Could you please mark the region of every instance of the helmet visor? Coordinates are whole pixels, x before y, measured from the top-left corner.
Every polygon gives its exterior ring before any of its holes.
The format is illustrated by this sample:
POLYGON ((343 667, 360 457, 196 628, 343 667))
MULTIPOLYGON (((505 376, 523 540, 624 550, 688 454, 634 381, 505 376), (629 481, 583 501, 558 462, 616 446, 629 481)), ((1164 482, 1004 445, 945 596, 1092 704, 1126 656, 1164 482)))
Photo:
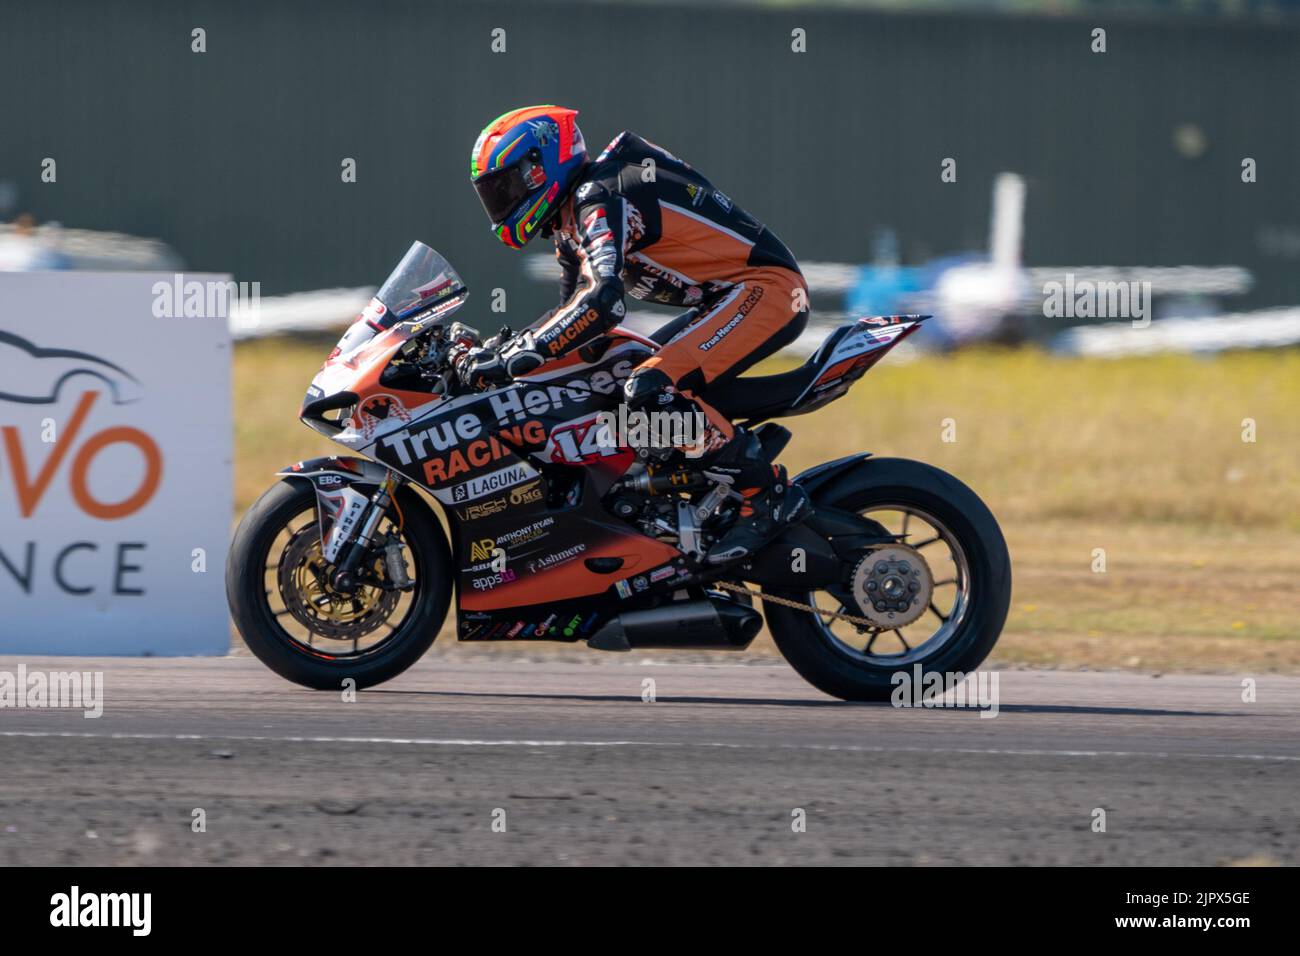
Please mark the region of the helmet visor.
POLYGON ((485 174, 472 183, 493 226, 502 224, 530 193, 546 183, 543 168, 528 157, 509 167, 485 174))

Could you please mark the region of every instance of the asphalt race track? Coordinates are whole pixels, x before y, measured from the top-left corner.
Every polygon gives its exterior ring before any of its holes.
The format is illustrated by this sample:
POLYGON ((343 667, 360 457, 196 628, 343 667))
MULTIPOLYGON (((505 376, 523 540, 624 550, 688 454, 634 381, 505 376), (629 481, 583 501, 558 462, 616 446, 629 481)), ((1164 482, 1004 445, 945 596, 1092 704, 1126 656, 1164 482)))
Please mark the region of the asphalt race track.
MULTIPOLYGON (((285 683, 253 659, 22 659, 29 670, 104 670, 106 704, 101 719, 84 719, 80 711, 0 709, 0 864, 617 864, 628 863, 793 864, 1198 864, 1300 862, 1296 796, 1300 789, 1300 678, 1259 677, 1256 703, 1242 703, 1241 677, 1012 670, 999 672, 999 713, 988 719, 977 711, 841 704, 812 690, 780 660, 737 656, 720 663, 626 655, 539 656, 535 661, 453 647, 432 654, 404 677, 345 702, 340 694, 305 691, 285 683), (206 816, 206 833, 191 828, 196 807, 206 816), (645 679, 654 679, 655 702, 642 700, 645 679), (1093 832, 1096 808, 1105 810, 1105 832, 1093 832)), ((0 670, 16 671, 18 658, 0 658, 0 670)))

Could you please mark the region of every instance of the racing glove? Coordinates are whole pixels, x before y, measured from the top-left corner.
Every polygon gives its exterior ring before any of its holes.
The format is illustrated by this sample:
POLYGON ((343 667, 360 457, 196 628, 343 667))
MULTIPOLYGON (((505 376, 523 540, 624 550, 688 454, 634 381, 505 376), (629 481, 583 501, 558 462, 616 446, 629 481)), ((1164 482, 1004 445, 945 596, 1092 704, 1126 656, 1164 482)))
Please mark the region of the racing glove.
POLYGON ((509 380, 510 376, 500 350, 477 346, 461 350, 452 355, 451 362, 462 385, 468 388, 479 390, 502 384, 509 380))

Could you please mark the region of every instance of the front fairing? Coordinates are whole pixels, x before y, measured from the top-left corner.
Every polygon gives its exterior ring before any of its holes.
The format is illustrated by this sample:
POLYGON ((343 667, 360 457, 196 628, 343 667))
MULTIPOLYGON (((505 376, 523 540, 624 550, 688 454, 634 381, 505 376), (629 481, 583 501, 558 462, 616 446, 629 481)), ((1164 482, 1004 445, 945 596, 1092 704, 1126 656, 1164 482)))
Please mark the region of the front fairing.
POLYGON ((381 382, 382 373, 399 350, 410 340, 445 321, 467 301, 468 289, 447 260, 425 244, 416 242, 342 337, 311 382, 300 413, 305 424, 354 450, 364 448, 389 427, 409 421, 415 410, 442 402, 442 396, 385 387, 381 382))

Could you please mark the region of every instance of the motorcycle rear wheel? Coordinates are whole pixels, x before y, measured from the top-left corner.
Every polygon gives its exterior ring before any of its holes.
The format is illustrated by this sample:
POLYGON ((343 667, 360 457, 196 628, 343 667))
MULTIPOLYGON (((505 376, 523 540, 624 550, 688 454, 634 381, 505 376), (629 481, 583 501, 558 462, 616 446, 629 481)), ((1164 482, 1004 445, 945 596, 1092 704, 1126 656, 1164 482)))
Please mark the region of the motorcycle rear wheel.
MULTIPOLYGON (((973 672, 993 648, 1005 622, 1011 598, 1011 565, 1004 538, 991 512, 971 489, 943 471, 923 463, 900 459, 871 459, 825 489, 814 503, 854 512, 885 524, 892 534, 905 533, 908 553, 922 556, 918 564, 935 585, 921 619, 899 628, 856 625, 767 601, 763 609, 772 636, 783 656, 802 677, 827 694, 848 701, 888 701, 900 683, 895 674, 906 673, 908 680, 934 673, 946 676, 973 672)), ((839 607, 805 591, 768 588, 764 594, 862 617, 875 609, 857 606, 839 607)))

